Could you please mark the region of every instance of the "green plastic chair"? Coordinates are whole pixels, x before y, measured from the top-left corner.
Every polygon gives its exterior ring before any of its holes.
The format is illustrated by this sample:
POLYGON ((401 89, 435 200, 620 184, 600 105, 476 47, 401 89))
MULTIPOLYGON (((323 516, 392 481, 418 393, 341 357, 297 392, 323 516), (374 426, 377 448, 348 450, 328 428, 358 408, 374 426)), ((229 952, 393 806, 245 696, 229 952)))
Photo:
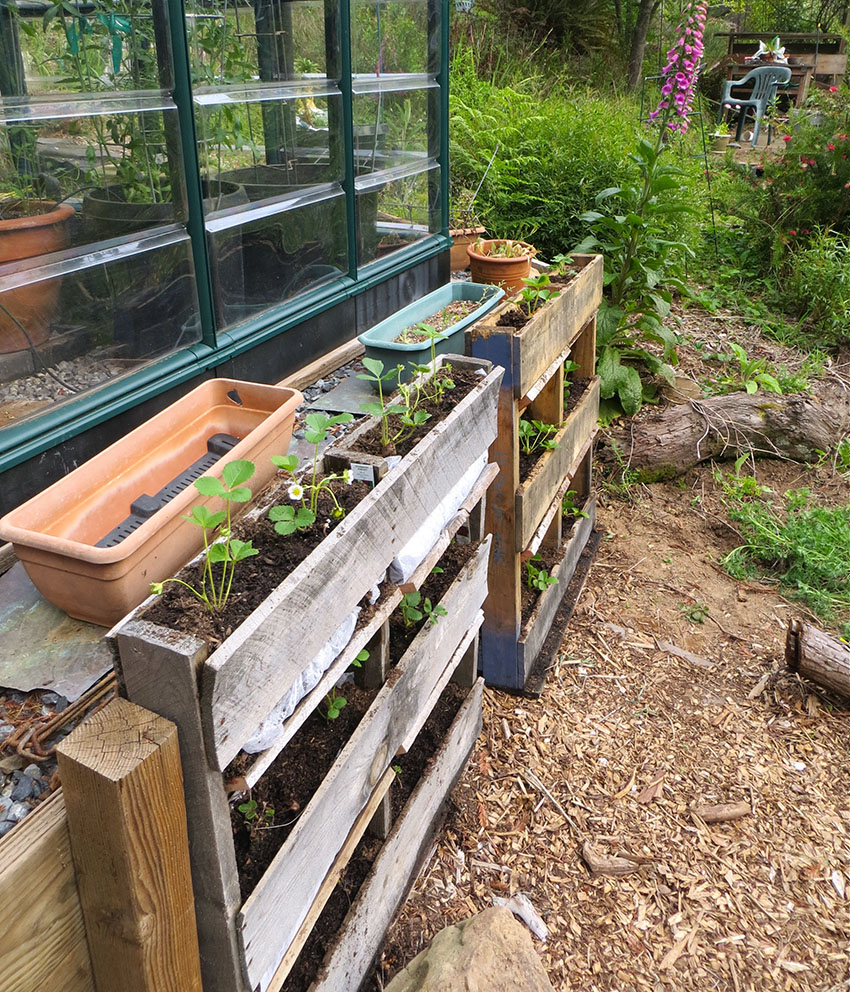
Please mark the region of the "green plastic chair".
POLYGON ((778 86, 787 85, 791 78, 792 72, 788 66, 776 65, 756 67, 738 81, 729 80, 725 82, 718 112, 718 124, 722 120, 724 112, 727 108, 740 111, 735 140, 740 141, 748 109, 753 109, 755 119, 753 129, 752 146, 756 146, 760 132, 761 121, 771 100, 775 97, 778 86), (741 98, 734 97, 731 91, 752 85, 752 92, 741 98))

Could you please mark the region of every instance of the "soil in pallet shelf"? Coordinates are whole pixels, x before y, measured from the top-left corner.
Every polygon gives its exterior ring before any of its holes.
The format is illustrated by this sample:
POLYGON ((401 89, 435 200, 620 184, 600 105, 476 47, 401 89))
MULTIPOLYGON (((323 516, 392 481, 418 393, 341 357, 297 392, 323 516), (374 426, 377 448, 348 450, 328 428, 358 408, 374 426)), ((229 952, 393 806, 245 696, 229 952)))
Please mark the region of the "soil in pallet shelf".
POLYGON ((459 300, 448 304, 438 311, 416 324, 407 327, 394 339, 396 343, 421 343, 429 340, 429 336, 418 330, 418 323, 425 324, 434 331, 443 333, 482 305, 483 296, 481 300, 459 300))
MULTIPOLYGON (((361 690, 351 683, 333 691, 347 700, 335 719, 327 719, 327 703, 323 702, 310 716, 249 793, 231 805, 231 818, 242 899, 246 899, 254 889, 293 828, 377 694, 377 690, 361 690)), ((232 781, 245 773, 254 757, 241 752, 224 772, 225 781, 232 781)))
MULTIPOLYGON (((449 374, 455 388, 445 390, 439 403, 423 399, 420 403, 418 409, 423 409, 431 415, 427 421, 417 427, 401 441, 390 446, 391 450, 385 450, 382 444, 380 424, 356 440, 351 448, 366 453, 380 455, 396 454, 404 456, 440 422, 482 381, 482 377, 474 370, 465 368, 453 368, 449 374)), ((388 417, 389 435, 391 439, 400 431, 406 431, 399 415, 393 414, 388 417)), ((385 405, 391 405, 394 400, 385 398, 385 405)))
MULTIPOLYGON (((259 554, 239 562, 236 568, 231 592, 224 609, 214 614, 184 586, 174 583, 167 584, 161 597, 144 612, 144 619, 174 629, 189 631, 196 636, 207 639, 212 651, 240 625, 321 542, 339 522, 332 517, 334 504, 330 496, 323 492, 319 496, 317 523, 307 530, 284 536, 277 534, 265 510, 260 517, 238 521, 234 527, 234 536, 243 541, 252 541, 259 554)), ((348 485, 340 480, 332 484, 337 499, 348 514, 368 494, 371 488, 367 483, 357 482, 348 485)), ((293 504, 289 498, 286 485, 276 483, 278 490, 257 500, 258 505, 293 504)), ((177 576, 199 589, 202 581, 203 563, 184 568, 177 576)), ((220 576, 220 564, 213 567, 213 576, 220 576)))
MULTIPOLYGON (((591 380, 587 378, 575 378, 565 383, 564 396, 564 423, 570 414, 578 405, 582 397, 590 386, 591 380)), ((519 474, 520 482, 525 482, 532 473, 535 466, 547 449, 542 447, 530 453, 520 452, 519 465, 519 474)), ((558 429, 562 428, 563 422, 558 429)))
MULTIPOLYGON (((436 566, 440 571, 433 571, 420 588, 421 599, 418 609, 422 611, 422 605, 427 597, 433 605, 438 604, 459 573, 475 554, 479 544, 461 544, 453 542, 449 545, 436 566)), ((397 607, 390 619, 390 632, 389 652, 391 665, 397 664, 420 630, 428 621, 426 617, 411 626, 404 626, 401 607, 397 607)))
MULTIPOLYGON (((548 548, 539 550, 532 563, 535 568, 544 570, 551 576, 553 568, 557 565, 561 557, 562 552, 574 528, 578 518, 570 517, 564 519, 561 544, 560 549, 548 548)), ((528 622, 545 590, 540 590, 528 584, 528 571, 524 562, 521 567, 521 632, 525 633, 528 622)))
MULTIPOLYGON (((523 328, 537 311, 533 311, 530 315, 523 309, 520 303, 512 302, 505 308, 496 322, 496 326, 503 327, 511 327, 517 330, 523 328)), ((561 276, 551 276, 549 284, 550 288, 560 291, 576 277, 578 271, 573 271, 561 276)), ((544 303, 536 309, 541 309, 544 303)))
MULTIPOLYGON (((384 841, 367 833, 361 840, 322 912, 283 986, 283 992, 307 992, 328 950, 332 947, 345 917, 379 853, 384 841)), ((397 756, 393 763, 400 771, 390 790, 393 822, 399 816, 433 756, 441 745, 469 690, 450 683, 443 692, 411 748, 405 755, 397 756)), ((366 989, 374 988, 367 979, 366 989)))

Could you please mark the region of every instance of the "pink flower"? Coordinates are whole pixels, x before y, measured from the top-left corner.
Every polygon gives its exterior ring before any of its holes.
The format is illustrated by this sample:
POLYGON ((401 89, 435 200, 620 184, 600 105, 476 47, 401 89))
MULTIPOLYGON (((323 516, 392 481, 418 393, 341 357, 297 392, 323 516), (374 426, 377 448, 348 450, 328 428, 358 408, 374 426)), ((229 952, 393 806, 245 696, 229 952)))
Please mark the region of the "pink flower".
POLYGON ((830 152, 835 150, 835 145, 831 143, 827 144, 827 148, 830 152))
POLYGON ((791 236, 796 236, 797 233, 796 230, 791 229, 793 230, 789 230, 788 234, 791 236))
POLYGON ((829 88, 829 92, 837 92, 837 87, 835 86, 830 86, 829 88))
POLYGON ((652 121, 663 115, 664 123, 672 131, 686 131, 688 127, 688 118, 695 96, 700 60, 704 51, 702 37, 706 19, 706 0, 688 0, 682 11, 677 43, 667 52, 667 63, 662 71, 665 78, 661 91, 662 97, 656 108, 649 116, 652 121))
POLYGON ((783 139, 786 143, 791 141, 792 140, 792 136, 788 135, 783 135, 783 139))

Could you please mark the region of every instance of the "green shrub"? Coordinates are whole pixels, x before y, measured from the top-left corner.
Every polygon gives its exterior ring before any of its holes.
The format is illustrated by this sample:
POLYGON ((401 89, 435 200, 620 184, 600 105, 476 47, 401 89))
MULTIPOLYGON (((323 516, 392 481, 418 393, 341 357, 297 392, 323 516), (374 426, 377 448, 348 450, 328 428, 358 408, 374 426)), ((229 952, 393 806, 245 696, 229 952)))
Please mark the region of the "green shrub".
POLYGON ((792 251, 790 258, 790 274, 785 283, 787 305, 814 327, 816 336, 829 344, 848 340, 850 325, 850 245, 847 238, 824 231, 818 231, 810 242, 792 251))

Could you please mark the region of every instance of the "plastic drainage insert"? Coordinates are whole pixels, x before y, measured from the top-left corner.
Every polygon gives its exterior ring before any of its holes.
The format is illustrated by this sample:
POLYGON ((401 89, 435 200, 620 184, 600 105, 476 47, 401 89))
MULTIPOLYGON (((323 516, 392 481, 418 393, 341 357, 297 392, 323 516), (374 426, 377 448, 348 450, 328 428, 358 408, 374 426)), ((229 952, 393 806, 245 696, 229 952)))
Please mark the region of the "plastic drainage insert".
POLYGON ((154 495, 142 494, 131 503, 130 514, 98 542, 94 546, 102 548, 114 547, 129 536, 171 500, 190 485, 236 445, 240 439, 225 433, 216 433, 207 440, 207 453, 170 481, 154 495))

